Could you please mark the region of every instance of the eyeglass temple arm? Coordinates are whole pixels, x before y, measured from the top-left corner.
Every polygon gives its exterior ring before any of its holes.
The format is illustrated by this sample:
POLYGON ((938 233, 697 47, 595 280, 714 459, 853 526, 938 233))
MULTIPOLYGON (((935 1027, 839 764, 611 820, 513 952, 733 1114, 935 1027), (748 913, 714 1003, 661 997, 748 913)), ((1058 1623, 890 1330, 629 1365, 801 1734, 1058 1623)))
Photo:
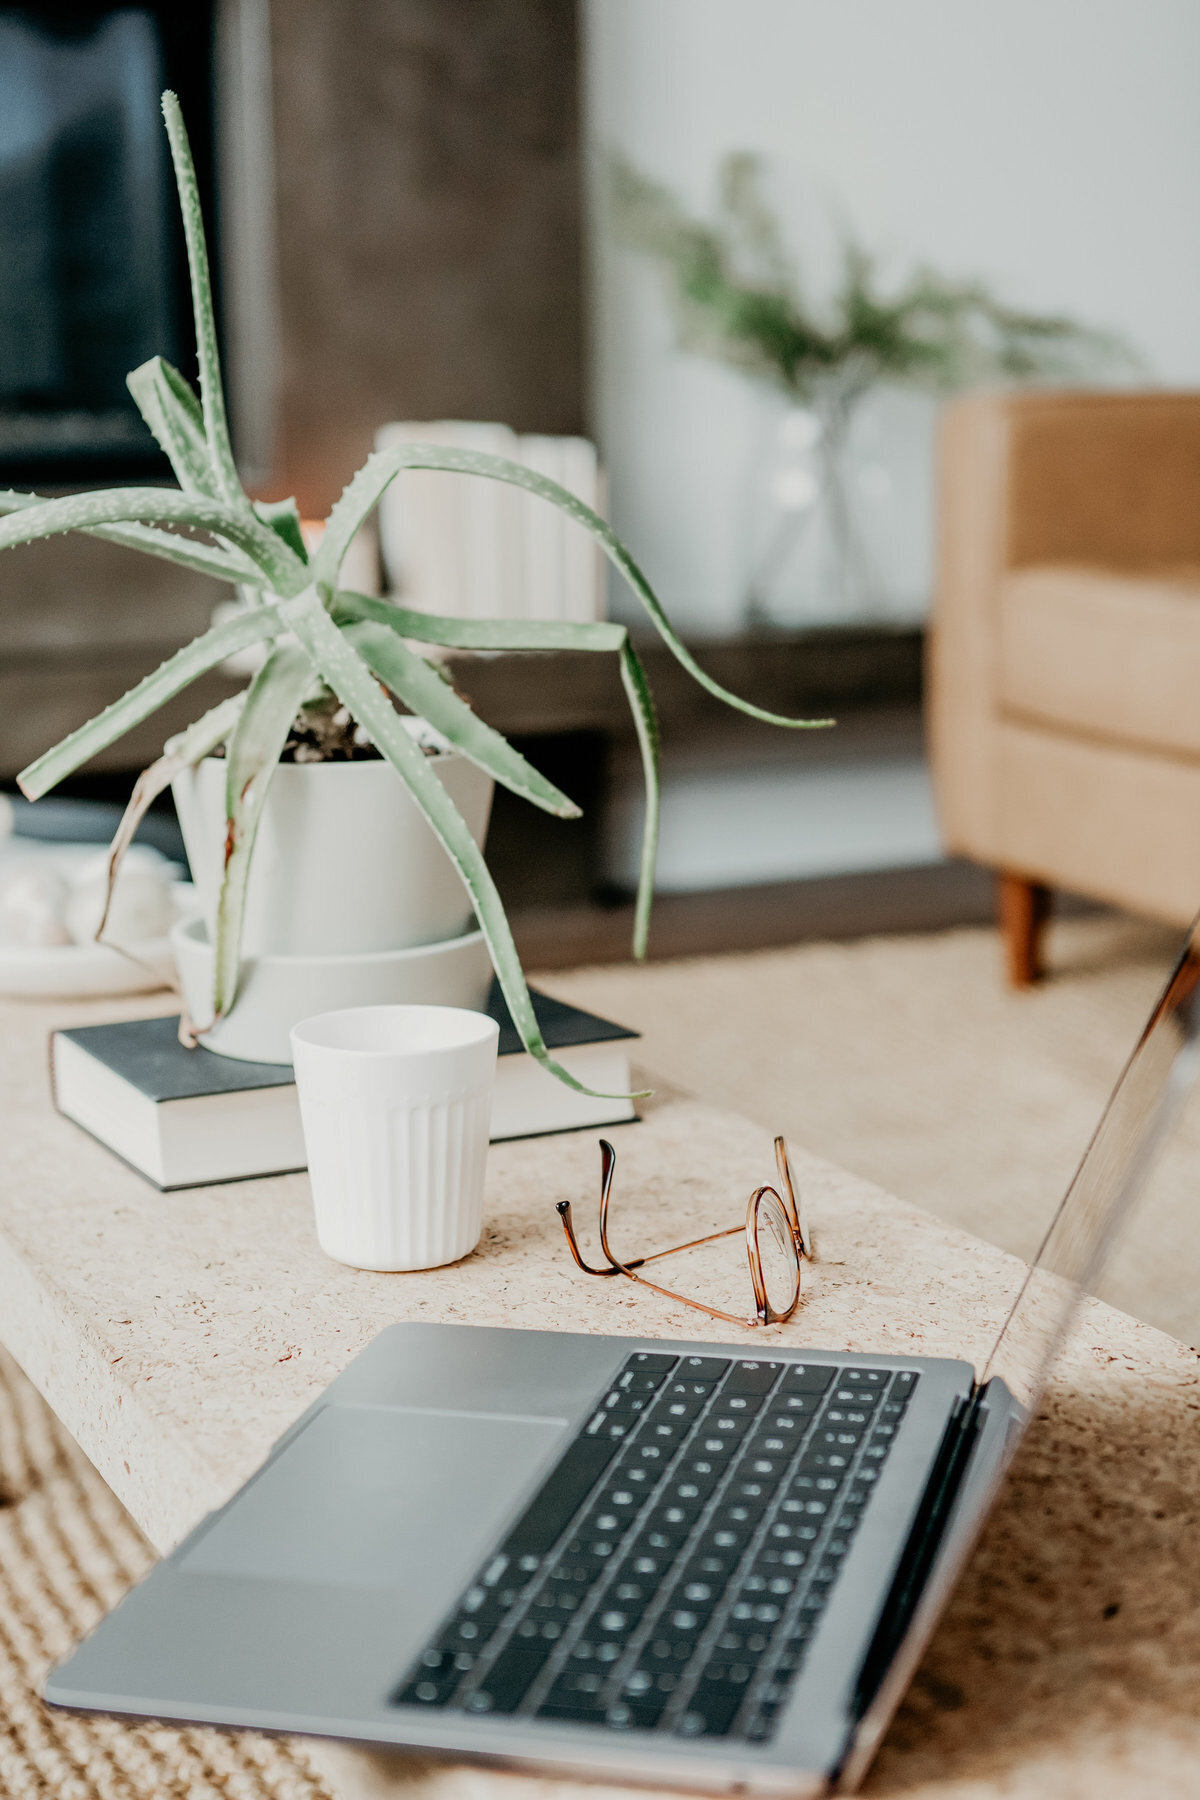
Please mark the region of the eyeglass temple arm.
POLYGON ((600 1237, 602 1248, 609 1264, 608 1268, 593 1268, 584 1258, 579 1248, 573 1227, 571 1201, 561 1201, 556 1204, 573 1259, 581 1270, 595 1276, 608 1277, 623 1273, 626 1267, 641 1267, 641 1259, 624 1267, 616 1262, 608 1247, 606 1237, 606 1216, 615 1165, 615 1152, 611 1144, 605 1140, 600 1140, 601 1166, 600 1237))
POLYGON ((609 1264, 608 1268, 594 1268, 583 1258, 573 1227, 571 1202, 567 1201, 556 1202, 556 1209, 562 1221, 569 1248, 576 1264, 583 1272, 603 1277, 630 1272, 662 1258, 727 1237, 741 1234, 744 1228, 739 1225, 645 1256, 621 1262, 612 1253, 607 1240, 607 1212, 615 1165, 615 1151, 608 1141, 600 1140, 602 1166, 601 1179, 600 1228, 601 1245, 609 1264))
POLYGON ((774 1146, 778 1171, 797 1223, 801 1253, 807 1260, 813 1260, 813 1245, 807 1217, 807 1207, 803 1191, 798 1199, 793 1180, 786 1141, 783 1135, 776 1135, 774 1146))
POLYGON ((602 1159, 602 1174, 599 1235, 603 1252, 614 1270, 627 1273, 649 1263, 722 1238, 735 1235, 743 1229, 739 1226, 730 1228, 654 1253, 626 1261, 616 1258, 609 1245, 607 1237, 607 1215, 616 1158, 612 1145, 605 1140, 600 1140, 602 1159))

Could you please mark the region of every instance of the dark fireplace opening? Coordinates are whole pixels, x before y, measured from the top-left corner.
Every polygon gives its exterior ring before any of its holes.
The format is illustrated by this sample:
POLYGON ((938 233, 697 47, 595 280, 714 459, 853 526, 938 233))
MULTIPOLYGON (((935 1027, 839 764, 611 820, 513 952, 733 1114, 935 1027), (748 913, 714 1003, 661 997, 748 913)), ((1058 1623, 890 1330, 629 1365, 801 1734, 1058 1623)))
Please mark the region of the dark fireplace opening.
POLYGON ((0 485, 43 487, 166 477, 170 472, 127 392, 125 374, 154 354, 163 354, 193 376, 195 359, 185 254, 159 101, 163 87, 174 87, 184 107, 212 244, 214 37, 213 6, 200 0, 149 0, 127 6, 41 1, 36 6, 0 7, 0 485))

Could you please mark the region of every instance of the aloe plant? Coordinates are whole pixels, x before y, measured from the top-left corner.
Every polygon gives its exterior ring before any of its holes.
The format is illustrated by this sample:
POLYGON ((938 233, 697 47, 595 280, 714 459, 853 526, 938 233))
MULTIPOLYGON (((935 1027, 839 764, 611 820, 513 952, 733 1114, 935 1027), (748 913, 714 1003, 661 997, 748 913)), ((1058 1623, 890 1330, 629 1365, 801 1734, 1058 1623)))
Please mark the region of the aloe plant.
POLYGON ((632 557, 604 521, 558 484, 504 458, 413 443, 372 455, 334 505, 313 555, 306 551, 295 501, 254 503, 239 482, 227 427, 200 204, 188 140, 177 98, 167 91, 162 103, 184 226, 198 352, 199 396, 180 372, 157 356, 127 377, 132 397, 175 472, 179 488, 121 488, 47 500, 29 492, 0 495, 0 549, 66 532, 83 532, 224 579, 238 591, 242 610, 186 645, 117 701, 30 764, 18 778, 25 795, 35 800, 234 652, 260 644, 266 657, 245 693, 215 709, 166 745, 163 756, 141 776, 112 849, 113 870, 143 811, 179 770, 224 746, 227 772, 225 863, 216 924, 214 1018, 227 1014, 237 995, 243 908, 255 834, 274 770, 299 709, 332 691, 404 782, 457 869, 473 905, 510 1011, 527 1050, 569 1087, 581 1087, 545 1049, 499 894, 472 835, 384 691, 435 726, 455 748, 508 788, 554 816, 577 817, 579 809, 467 705, 412 643, 486 650, 579 650, 616 655, 639 740, 647 799, 634 929, 634 955, 645 954, 653 882, 658 812, 658 731, 645 671, 625 628, 618 625, 464 620, 434 616, 340 588, 340 567, 351 540, 392 480, 405 469, 441 470, 500 480, 526 489, 563 511, 593 537, 628 582, 664 643, 704 688, 748 715, 789 728, 830 723, 781 717, 726 692, 693 660, 632 557))

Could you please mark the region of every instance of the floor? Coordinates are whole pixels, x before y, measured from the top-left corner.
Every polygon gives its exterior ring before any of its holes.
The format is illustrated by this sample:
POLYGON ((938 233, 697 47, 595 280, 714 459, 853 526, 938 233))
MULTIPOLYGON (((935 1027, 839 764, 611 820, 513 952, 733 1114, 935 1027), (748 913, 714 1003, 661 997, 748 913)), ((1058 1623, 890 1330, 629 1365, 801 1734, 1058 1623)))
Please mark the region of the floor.
MULTIPOLYGON (((763 1126, 763 1169, 746 1171, 746 1188, 770 1177, 770 1135, 780 1130, 885 1188, 1025 1257, 1033 1254, 1178 948, 1179 932, 1110 914, 1061 918, 1049 932, 1050 977, 1038 989, 1017 993, 1004 986, 996 933, 975 927, 676 960, 639 968, 627 964, 542 974, 537 985, 642 1032, 641 1057, 653 1076, 749 1115, 763 1126)), ((1200 1180, 1200 1101, 1196 1097, 1100 1289, 1103 1297, 1190 1343, 1200 1343, 1200 1240, 1193 1225, 1200 1180)), ((745 1196, 730 1194, 732 1215, 745 1196)))

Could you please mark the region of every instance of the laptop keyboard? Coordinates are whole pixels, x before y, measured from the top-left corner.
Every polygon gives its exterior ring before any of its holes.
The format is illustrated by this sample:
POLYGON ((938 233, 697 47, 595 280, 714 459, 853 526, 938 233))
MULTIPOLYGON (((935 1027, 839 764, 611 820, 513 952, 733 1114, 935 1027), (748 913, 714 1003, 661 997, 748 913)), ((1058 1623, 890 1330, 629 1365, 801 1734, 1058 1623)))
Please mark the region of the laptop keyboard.
POLYGON ((487 1562, 390 1699, 393 1704, 677 1734, 766 1741, 799 1670, 919 1375, 868 1367, 639 1352, 631 1356, 498 1551, 487 1562))

